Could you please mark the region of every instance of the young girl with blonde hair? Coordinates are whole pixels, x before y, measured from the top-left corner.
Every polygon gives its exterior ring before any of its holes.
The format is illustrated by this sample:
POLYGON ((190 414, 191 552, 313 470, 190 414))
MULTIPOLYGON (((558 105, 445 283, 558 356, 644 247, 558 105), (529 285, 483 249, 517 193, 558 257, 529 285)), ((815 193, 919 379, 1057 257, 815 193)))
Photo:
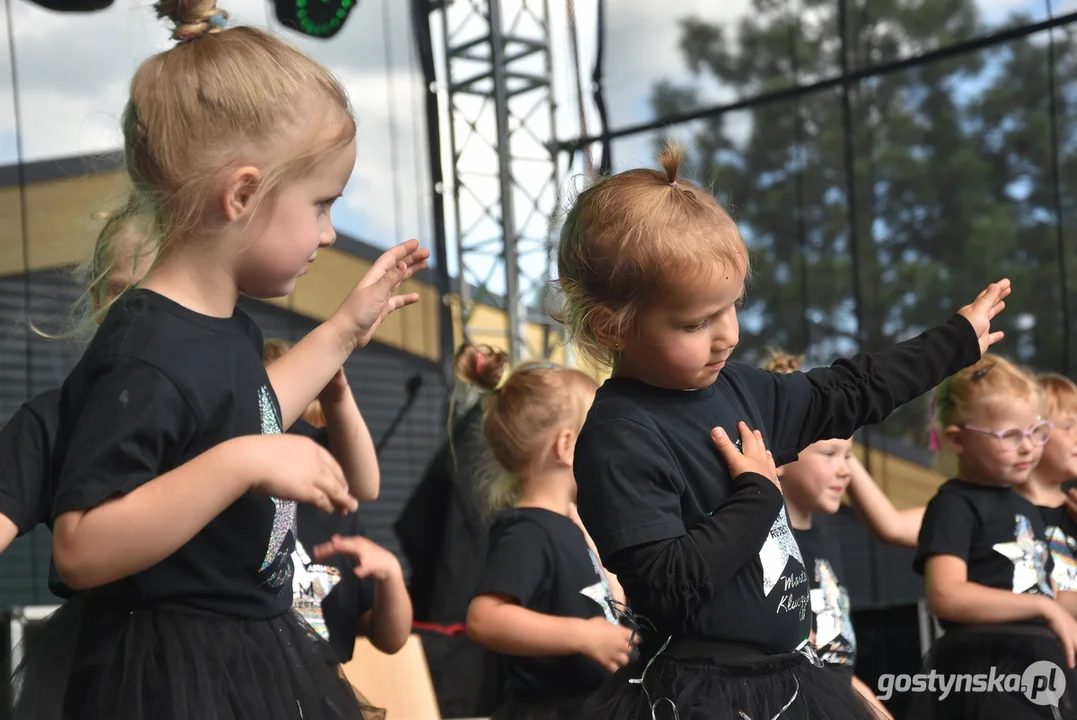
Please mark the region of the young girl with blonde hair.
POLYGON ((493 715, 498 720, 568 720, 579 717, 584 700, 614 671, 630 659, 632 630, 619 624, 616 606, 624 598, 613 587, 574 512, 576 489, 572 461, 576 437, 595 393, 596 383, 581 372, 544 363, 528 363, 509 371, 505 354, 488 348, 464 345, 456 356, 457 377, 486 391, 482 433, 494 461, 479 485, 485 510, 496 517, 492 525, 485 570, 467 611, 468 636, 492 651, 504 654, 508 679, 505 698, 493 715))
POLYGON ((35 635, 16 674, 15 717, 42 720, 109 718, 124 720, 330 720, 363 717, 364 705, 331 658, 332 648, 291 611, 296 502, 311 503, 326 511, 351 512, 358 506, 339 463, 311 439, 284 432, 338 372, 351 352, 366 345, 387 313, 418 300, 414 294, 393 296, 400 284, 423 266, 428 253, 411 240, 382 255, 332 316, 267 371, 262 364, 263 336, 254 321, 236 306, 239 297, 268 298, 288 295, 318 253, 335 239, 329 211, 353 171, 356 127, 345 93, 328 71, 274 35, 249 27, 227 28, 228 15, 209 0, 160 0, 156 13, 172 22, 177 45, 144 61, 136 71, 122 119, 126 166, 140 202, 152 213, 158 256, 142 285, 126 292, 112 305, 87 350, 64 384, 56 446, 58 481, 54 502, 54 592, 69 599, 35 635))
POLYGON ((914 568, 925 576, 928 604, 947 632, 932 645, 924 669, 947 679, 1021 676, 1037 661, 1053 662, 1057 671, 1035 698, 1031 688, 1015 687, 1008 681, 984 687, 951 687, 946 694, 936 691, 917 694, 912 711, 916 718, 1072 718, 1077 711, 1073 693, 1077 676, 1072 672, 1077 646, 1077 623, 1063 605, 1073 608, 1074 593, 1057 592, 1051 580, 1051 560, 1046 541, 1045 524, 1038 509, 1014 489, 1028 481, 1051 435, 1051 423, 1043 417, 1045 406, 1036 380, 1002 358, 991 354, 942 383, 936 393, 937 420, 945 446, 957 456, 957 475, 943 484, 926 508, 914 568))
POLYGON ((925 393, 950 374, 976 361, 1003 334, 990 331, 990 320, 1002 309, 1010 282, 994 283, 943 325, 899 345, 804 373, 776 374, 730 361, 739 339, 737 313, 749 269, 748 252, 737 226, 711 195, 679 175, 684 152, 672 147, 659 156, 664 170, 637 169, 602 178, 580 195, 564 221, 559 244, 559 283, 565 294, 565 319, 579 349, 612 369, 613 376, 600 388, 577 443, 574 468, 579 484, 579 512, 607 565, 620 578, 632 609, 654 629, 643 634, 643 659, 624 668, 593 697, 587 708, 595 718, 633 720, 660 712, 685 718, 826 719, 869 717, 874 713, 845 680, 824 669, 807 642, 811 627, 808 577, 788 521, 782 495, 765 464, 729 450, 738 434, 745 445, 766 444, 778 466, 795 460, 800 451, 820 439, 852 436, 860 426, 881 421, 897 407, 925 393))

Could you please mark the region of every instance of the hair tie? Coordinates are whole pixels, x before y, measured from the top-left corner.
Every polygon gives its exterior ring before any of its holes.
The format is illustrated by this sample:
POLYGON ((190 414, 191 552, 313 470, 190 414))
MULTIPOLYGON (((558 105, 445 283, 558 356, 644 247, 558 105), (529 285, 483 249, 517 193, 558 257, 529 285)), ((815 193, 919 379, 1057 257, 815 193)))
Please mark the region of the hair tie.
POLYGON ((941 439, 936 425, 932 423, 929 433, 929 449, 933 452, 939 452, 941 449, 941 439))
POLYGON ((676 187, 677 185, 677 180, 675 179, 668 184, 672 187, 676 187))
POLYGON ((206 32, 219 32, 227 27, 228 17, 229 17, 226 11, 217 8, 206 20, 211 25, 211 29, 206 32))
POLYGON ((475 364, 475 369, 476 375, 480 374, 484 363, 486 359, 484 354, 478 351, 477 354, 475 364))
POLYGON ((225 10, 215 9, 194 22, 180 24, 174 30, 171 37, 179 42, 186 42, 205 35, 217 33, 226 29, 229 16, 225 10))

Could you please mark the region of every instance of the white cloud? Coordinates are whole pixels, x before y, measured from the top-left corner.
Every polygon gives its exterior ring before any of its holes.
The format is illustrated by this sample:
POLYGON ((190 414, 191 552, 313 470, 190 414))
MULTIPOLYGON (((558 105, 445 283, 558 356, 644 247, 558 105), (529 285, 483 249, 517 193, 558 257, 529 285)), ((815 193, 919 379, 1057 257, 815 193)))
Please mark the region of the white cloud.
MULTIPOLYGON (((157 20, 145 0, 118 0, 110 9, 92 13, 53 13, 25 0, 5 0, 13 3, 13 42, 20 117, 16 123, 11 67, 12 54, 6 26, 0 25, 0 164, 15 162, 20 150, 13 140, 18 130, 24 162, 113 151, 123 144, 118 122, 127 98, 130 79, 141 60, 171 45, 167 23, 157 20)), ((269 5, 261 0, 235 0, 221 4, 230 12, 230 23, 273 28, 335 72, 348 90, 360 122, 359 159, 339 213, 338 226, 347 233, 385 245, 404 237, 430 238, 429 183, 421 73, 413 58, 408 3, 397 0, 362 0, 337 36, 329 41, 299 36, 276 25, 269 5)))

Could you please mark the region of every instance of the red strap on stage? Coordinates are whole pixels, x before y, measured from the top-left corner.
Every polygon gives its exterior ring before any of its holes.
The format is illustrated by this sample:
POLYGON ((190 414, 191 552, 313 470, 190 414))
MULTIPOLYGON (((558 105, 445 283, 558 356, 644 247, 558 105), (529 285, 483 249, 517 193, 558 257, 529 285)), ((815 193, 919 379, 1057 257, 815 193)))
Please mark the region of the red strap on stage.
POLYGON ((453 637, 465 634, 466 628, 463 623, 457 623, 449 625, 443 625, 434 623, 422 622, 413 622, 413 630, 433 632, 453 637))

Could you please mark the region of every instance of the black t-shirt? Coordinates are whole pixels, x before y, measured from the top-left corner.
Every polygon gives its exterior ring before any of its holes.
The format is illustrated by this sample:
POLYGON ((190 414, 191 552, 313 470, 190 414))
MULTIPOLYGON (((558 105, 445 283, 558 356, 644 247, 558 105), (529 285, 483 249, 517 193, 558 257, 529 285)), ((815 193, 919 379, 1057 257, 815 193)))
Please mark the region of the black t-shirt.
MULTIPOLYGON (((198 314, 156 293, 141 289, 126 294, 112 307, 84 355, 64 383, 55 461, 60 470, 53 515, 91 509, 107 500, 132 491, 223 442, 240 436, 281 433, 281 419, 277 400, 262 363, 262 334, 253 320, 238 308, 229 319, 198 314)), ((117 602, 147 607, 165 601, 233 617, 259 619, 277 616, 290 610, 296 503, 250 493, 238 499, 172 555, 152 567, 94 591, 117 602)), ((52 587, 61 598, 74 594, 53 573, 52 587)))
MULTIPOLYGON (((709 436, 712 428, 720 425, 731 438, 738 438, 738 421, 760 431, 778 466, 795 460, 800 450, 821 439, 850 436, 861 426, 883 420, 894 409, 928 391, 942 379, 980 358, 978 341, 968 320, 956 315, 945 324, 886 350, 864 354, 804 373, 778 374, 738 363, 728 363, 711 386, 694 391, 660 389, 627 377, 611 377, 599 390, 577 442, 574 465, 580 515, 607 566, 620 577, 634 611, 650 620, 659 636, 673 635, 740 643, 778 653, 793 652, 810 634, 808 575, 782 506, 759 523, 769 524, 769 532, 758 551, 734 570, 728 581, 709 588, 686 610, 673 611, 669 597, 689 579, 661 575, 662 562, 651 565, 652 577, 634 578, 639 560, 618 553, 687 537, 685 532, 706 523, 735 492, 734 480, 709 436), (642 602, 644 594, 661 596, 658 602, 642 602)), ((713 556, 726 552, 726 548, 700 548, 697 552, 713 556)), ((693 577, 691 583, 715 585, 707 578, 693 577)))
POLYGON ((61 390, 57 388, 40 394, 23 404, 0 431, 0 513, 6 516, 16 525, 18 536, 28 533, 41 523, 52 526, 52 502, 55 489, 55 476, 52 466, 52 455, 59 418, 61 390))
MULTIPOLYGON (((354 574, 355 564, 351 557, 339 555, 322 562, 313 560, 313 547, 330 540, 336 534, 346 537, 367 535, 357 512, 346 515, 326 512, 313 505, 301 504, 298 509, 298 539, 294 550, 293 607, 332 647, 339 661, 344 664, 352 659, 356 638, 360 633, 360 616, 373 607, 375 581, 371 578, 360 579, 354 574)), ((300 419, 289 431, 311 437, 328 449, 328 432, 324 429, 317 429, 300 419)))
MULTIPOLYGON (((927 506, 920 532, 914 570, 923 575, 926 558, 936 555, 953 555, 966 562, 969 582, 1021 594, 1035 594, 1055 597, 1050 584, 1051 561, 1046 538, 1046 527, 1039 509, 1009 487, 980 486, 954 478, 943 484, 927 506)), ((950 628, 960 624, 939 620, 943 627, 950 628)))
MULTIPOLYGON (((486 566, 476 594, 498 593, 513 597, 525 608, 546 615, 581 618, 605 617, 608 621, 616 623, 616 616, 608 601, 611 597, 609 584, 596 557, 588 546, 581 530, 571 519, 546 509, 526 507, 511 510, 498 517, 491 528, 486 566)), ((609 675, 604 669, 584 656, 580 654, 562 657, 505 657, 509 694, 542 697, 567 697, 588 693, 596 689, 609 675)))
POLYGON ((1063 505, 1055 508, 1038 506, 1046 526, 1046 536, 1053 566, 1051 577, 1054 582, 1056 591, 1077 591, 1077 524, 1063 505))
POLYGON ((841 559, 841 549, 837 538, 818 525, 813 525, 812 529, 804 530, 794 529, 794 534, 808 570, 812 616, 812 626, 816 634, 815 641, 820 658, 831 667, 852 673, 855 669, 856 655, 856 639, 851 620, 849 595, 843 581, 844 574, 841 559))

